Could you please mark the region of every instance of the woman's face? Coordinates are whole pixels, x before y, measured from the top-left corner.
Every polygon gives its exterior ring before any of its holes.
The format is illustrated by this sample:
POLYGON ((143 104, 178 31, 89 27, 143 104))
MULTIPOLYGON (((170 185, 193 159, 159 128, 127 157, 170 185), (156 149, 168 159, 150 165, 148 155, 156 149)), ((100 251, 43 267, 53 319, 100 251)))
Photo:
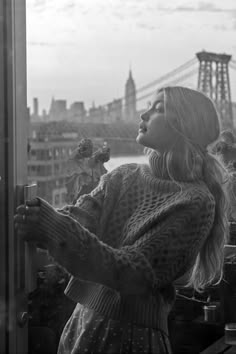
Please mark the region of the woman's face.
POLYGON ((162 90, 154 96, 149 108, 140 116, 141 120, 139 127, 138 135, 136 141, 140 144, 146 147, 151 148, 160 152, 168 150, 175 140, 176 136, 175 136, 174 132, 169 125, 166 120, 165 114, 164 99, 164 94, 162 90))

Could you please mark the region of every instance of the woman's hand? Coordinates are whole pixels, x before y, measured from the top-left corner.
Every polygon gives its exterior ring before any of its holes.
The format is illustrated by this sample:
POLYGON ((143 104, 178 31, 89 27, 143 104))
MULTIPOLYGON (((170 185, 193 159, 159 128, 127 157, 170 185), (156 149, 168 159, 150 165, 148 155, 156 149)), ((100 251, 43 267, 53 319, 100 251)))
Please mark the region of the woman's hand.
POLYGON ((40 203, 39 199, 33 199, 26 202, 26 204, 18 206, 16 210, 16 214, 14 218, 15 227, 17 231, 17 234, 22 240, 32 242, 39 244, 39 247, 47 248, 46 239, 39 231, 39 226, 41 221, 40 216, 40 203))

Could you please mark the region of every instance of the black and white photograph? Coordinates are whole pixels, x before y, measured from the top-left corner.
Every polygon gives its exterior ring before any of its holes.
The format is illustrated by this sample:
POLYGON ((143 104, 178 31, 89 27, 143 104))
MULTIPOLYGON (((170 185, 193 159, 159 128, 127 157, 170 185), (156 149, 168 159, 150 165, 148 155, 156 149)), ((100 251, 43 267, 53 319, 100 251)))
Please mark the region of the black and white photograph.
POLYGON ((0 0, 0 354, 236 354, 236 0, 0 0))

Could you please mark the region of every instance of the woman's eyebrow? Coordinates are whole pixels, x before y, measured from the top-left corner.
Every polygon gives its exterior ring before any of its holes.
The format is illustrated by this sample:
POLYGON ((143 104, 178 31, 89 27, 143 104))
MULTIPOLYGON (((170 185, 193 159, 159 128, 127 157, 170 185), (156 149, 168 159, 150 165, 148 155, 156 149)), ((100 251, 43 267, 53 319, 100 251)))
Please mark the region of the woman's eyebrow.
POLYGON ((156 99, 158 100, 148 101, 147 102, 147 107, 152 107, 159 103, 164 103, 164 100, 162 99, 156 99))
POLYGON ((158 99, 154 101, 153 101, 152 105, 155 105, 159 103, 163 103, 163 101, 164 100, 158 99))

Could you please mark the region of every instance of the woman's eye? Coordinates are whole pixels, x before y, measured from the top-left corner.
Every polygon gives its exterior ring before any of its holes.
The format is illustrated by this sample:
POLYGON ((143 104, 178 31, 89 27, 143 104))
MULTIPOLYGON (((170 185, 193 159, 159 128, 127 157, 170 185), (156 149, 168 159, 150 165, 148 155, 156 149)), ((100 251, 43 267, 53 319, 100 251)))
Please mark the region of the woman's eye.
POLYGON ((164 113, 164 109, 163 106, 157 105, 159 106, 157 106, 152 109, 156 112, 160 113, 164 113))

